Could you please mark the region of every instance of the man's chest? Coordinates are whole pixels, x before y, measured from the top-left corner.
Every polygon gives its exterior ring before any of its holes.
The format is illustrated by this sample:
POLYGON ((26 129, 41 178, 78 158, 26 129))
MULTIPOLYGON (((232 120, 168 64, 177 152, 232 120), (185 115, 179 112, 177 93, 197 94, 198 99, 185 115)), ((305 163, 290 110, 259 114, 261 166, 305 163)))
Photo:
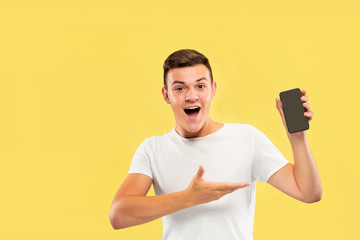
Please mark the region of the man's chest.
POLYGON ((186 145, 175 144, 170 142, 157 148, 151 161, 155 184, 154 185, 155 191, 161 194, 169 193, 182 190, 186 188, 197 171, 200 165, 204 166, 205 172, 202 178, 207 181, 230 182, 236 182, 251 181, 252 156, 250 147, 246 144, 239 144, 226 142, 203 145, 201 144, 194 144, 190 146, 186 145))

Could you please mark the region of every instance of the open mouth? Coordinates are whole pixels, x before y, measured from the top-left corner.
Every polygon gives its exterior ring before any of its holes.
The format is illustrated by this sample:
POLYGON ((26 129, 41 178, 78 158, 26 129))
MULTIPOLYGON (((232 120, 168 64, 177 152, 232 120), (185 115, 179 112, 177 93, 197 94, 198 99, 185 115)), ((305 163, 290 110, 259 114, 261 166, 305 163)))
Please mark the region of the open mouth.
POLYGON ((195 118, 198 114, 200 110, 200 107, 196 107, 192 108, 184 109, 185 113, 191 118, 195 118))

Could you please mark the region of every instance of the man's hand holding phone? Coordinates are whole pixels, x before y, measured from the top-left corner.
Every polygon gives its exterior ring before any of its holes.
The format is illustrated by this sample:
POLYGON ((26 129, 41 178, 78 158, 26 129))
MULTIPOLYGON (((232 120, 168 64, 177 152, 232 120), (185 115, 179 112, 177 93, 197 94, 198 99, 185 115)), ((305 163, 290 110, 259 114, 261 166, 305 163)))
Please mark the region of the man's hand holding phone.
POLYGON ((302 138, 305 137, 305 132, 309 127, 309 123, 313 118, 313 113, 310 109, 310 106, 308 102, 309 98, 306 94, 306 90, 301 90, 301 92, 298 88, 286 91, 280 93, 280 98, 282 95, 282 99, 275 98, 277 108, 282 119, 283 124, 286 130, 289 140, 302 138))

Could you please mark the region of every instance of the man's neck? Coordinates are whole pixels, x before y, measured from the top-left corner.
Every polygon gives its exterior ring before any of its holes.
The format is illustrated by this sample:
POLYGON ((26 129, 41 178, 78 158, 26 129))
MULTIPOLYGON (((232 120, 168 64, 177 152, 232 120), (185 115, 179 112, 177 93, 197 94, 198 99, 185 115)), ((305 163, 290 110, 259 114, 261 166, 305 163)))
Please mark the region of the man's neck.
POLYGON ((203 127, 197 132, 194 133, 186 131, 186 130, 176 126, 175 128, 178 134, 183 137, 186 138, 194 138, 203 137, 213 133, 217 131, 223 127, 224 125, 224 123, 219 123, 209 119, 207 123, 205 123, 203 127))

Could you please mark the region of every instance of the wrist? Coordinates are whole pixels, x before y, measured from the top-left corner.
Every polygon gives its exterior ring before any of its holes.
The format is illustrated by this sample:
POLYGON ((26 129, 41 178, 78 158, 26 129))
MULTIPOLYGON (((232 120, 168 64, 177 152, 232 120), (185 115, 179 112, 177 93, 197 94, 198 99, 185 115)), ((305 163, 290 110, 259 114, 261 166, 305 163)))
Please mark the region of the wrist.
POLYGON ((296 143, 294 144, 301 142, 305 142, 306 140, 306 131, 300 131, 302 132, 292 133, 287 133, 288 137, 289 140, 291 144, 296 143))
POLYGON ((182 191, 181 192, 181 198, 183 199, 181 199, 183 203, 185 203, 186 208, 187 207, 191 207, 195 205, 191 198, 188 190, 186 189, 182 191))

